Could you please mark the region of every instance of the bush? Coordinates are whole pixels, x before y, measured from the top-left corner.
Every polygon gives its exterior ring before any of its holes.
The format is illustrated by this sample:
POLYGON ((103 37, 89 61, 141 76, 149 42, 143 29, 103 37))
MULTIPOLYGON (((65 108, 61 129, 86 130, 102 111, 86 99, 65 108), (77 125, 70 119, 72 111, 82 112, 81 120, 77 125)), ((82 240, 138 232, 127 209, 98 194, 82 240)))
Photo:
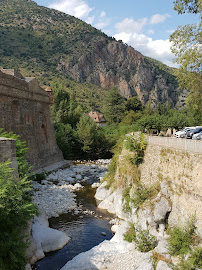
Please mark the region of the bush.
POLYGON ((21 178, 17 181, 13 181, 13 169, 10 168, 11 163, 8 161, 4 163, 0 163, 0 229, 1 233, 0 244, 0 269, 4 270, 8 270, 25 269, 25 250, 26 246, 23 240, 22 230, 26 227, 28 221, 34 216, 36 212, 36 208, 31 201, 27 199, 27 194, 31 189, 30 182, 26 176, 21 178))
POLYGON ((126 233, 123 234, 124 238, 125 241, 130 242, 130 243, 135 241, 136 239, 136 234, 135 227, 133 223, 130 223, 129 226, 129 228, 126 233))
POLYGON ((104 178, 105 181, 107 181, 107 185, 106 188, 109 188, 114 183, 114 179, 117 167, 119 156, 122 150, 123 144, 122 140, 121 138, 113 148, 112 151, 114 154, 108 167, 108 169, 107 173, 104 178))
POLYGON ((124 235, 124 240, 128 241, 129 242, 133 242, 135 243, 138 250, 142 252, 147 252, 154 249, 156 245, 156 238, 148 232, 150 231, 148 230, 143 230, 139 228, 137 232, 136 232, 134 224, 130 223, 129 229, 127 231, 124 235))
POLYGON ((131 206, 131 200, 130 196, 131 186, 128 187, 123 190, 122 198, 122 202, 125 204, 123 204, 123 208, 124 212, 126 212, 127 213, 132 211, 131 206))
POLYGON ((202 267, 202 247, 198 247, 191 251, 189 256, 186 261, 184 257, 185 256, 181 256, 180 258, 180 262, 174 268, 174 270, 194 270, 201 269, 202 267))
POLYGON ((132 159, 131 157, 131 162, 136 165, 142 164, 144 156, 144 152, 146 148, 147 144, 146 140, 144 136, 144 134, 140 133, 139 136, 137 136, 131 135, 126 138, 125 145, 126 149, 130 150, 130 151, 134 152, 134 155, 132 159))
POLYGON ((4 132, 3 129, 0 129, 0 137, 11 138, 16 140, 16 156, 18 167, 19 177, 24 177, 30 174, 31 172, 31 167, 26 158, 27 150, 28 150, 26 147, 26 142, 20 140, 20 136, 11 132, 4 132))
POLYGON ((198 237, 195 231, 196 229, 195 225, 194 224, 194 220, 192 219, 185 225, 187 226, 174 226, 172 230, 168 230, 169 236, 168 241, 170 254, 173 255, 183 255, 189 252, 190 250, 190 246, 195 243, 198 238, 198 237))
POLYGON ((137 235, 136 233, 136 238, 135 242, 138 250, 142 252, 147 252, 154 249, 156 245, 156 238, 148 232, 150 231, 148 230, 143 230, 139 229, 137 235))
POLYGON ((137 208, 141 207, 146 200, 150 199, 156 195, 157 195, 158 189, 159 188, 155 185, 156 186, 147 187, 139 183, 140 184, 136 185, 134 192, 132 196, 131 201, 135 208, 137 208))

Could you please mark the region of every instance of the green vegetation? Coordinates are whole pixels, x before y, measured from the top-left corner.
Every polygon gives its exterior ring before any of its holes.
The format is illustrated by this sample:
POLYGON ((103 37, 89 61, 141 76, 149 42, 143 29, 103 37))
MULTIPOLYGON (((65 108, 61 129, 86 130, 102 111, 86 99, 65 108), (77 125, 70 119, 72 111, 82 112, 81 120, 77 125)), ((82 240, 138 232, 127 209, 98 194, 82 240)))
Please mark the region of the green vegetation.
POLYGON ((132 135, 128 136, 127 137, 125 143, 124 143, 127 150, 132 151, 134 154, 135 155, 131 158, 130 159, 133 164, 138 165, 142 163, 143 161, 144 156, 144 152, 146 148, 147 144, 146 140, 144 136, 145 135, 141 133, 137 136, 132 135))
POLYGON ((190 91, 189 96, 187 100, 187 107, 192 113, 194 115, 195 123, 201 121, 202 117, 202 107, 201 109, 202 97, 201 87, 202 81, 201 66, 202 60, 201 45, 202 27, 202 1, 200 0, 176 0, 174 3, 174 8, 179 14, 190 13, 198 15, 199 22, 196 19, 194 24, 188 24, 184 26, 178 26, 177 30, 170 36, 170 40, 172 43, 171 51, 175 54, 176 57, 175 62, 180 64, 180 68, 175 71, 175 75, 177 76, 180 86, 190 91))
POLYGON ((131 212, 132 208, 131 210, 132 207, 137 208, 137 209, 142 207, 145 202, 146 201, 150 199, 150 200, 156 196, 159 190, 159 186, 158 185, 154 185, 149 187, 146 187, 139 182, 134 185, 132 191, 131 190, 132 187, 130 186, 124 189, 123 192, 122 198, 124 203, 123 206, 124 211, 127 212, 131 212))
POLYGON ((123 145, 122 140, 123 139, 119 139, 118 141, 111 151, 112 151, 113 155, 114 154, 108 167, 108 169, 107 173, 104 178, 105 181, 107 181, 107 185, 106 188, 108 188, 115 184, 115 183, 114 179, 118 163, 119 156, 122 150, 123 145))
POLYGON ((3 131, 3 129, 0 129, 0 137, 2 137, 14 139, 16 140, 16 155, 18 167, 19 177, 23 177, 22 178, 28 175, 30 175, 31 171, 31 167, 26 158, 26 154, 28 149, 26 147, 26 142, 20 140, 20 136, 11 132, 8 133, 8 132, 3 131))
POLYGON ((128 230, 127 231, 124 235, 124 239, 129 242, 133 242, 135 243, 138 250, 142 252, 147 252, 154 249, 156 245, 156 238, 148 232, 150 231, 148 230, 143 230, 139 228, 138 229, 136 232, 134 224, 131 223, 128 230))
POLYGON ((175 270, 194 270, 201 269, 202 267, 202 247, 199 247, 195 248, 191 251, 190 252, 188 257, 186 260, 183 255, 180 257, 180 261, 177 265, 172 268, 175 270))
POLYGON ((16 139, 16 150, 20 179, 14 179, 13 169, 10 167, 11 165, 10 161, 5 162, 0 164, 0 229, 1 233, 0 244, 0 269, 5 270, 9 270, 24 269, 26 264, 25 259, 25 253, 26 245, 24 241, 23 229, 25 229, 29 220, 37 213, 35 205, 31 201, 31 186, 30 181, 28 177, 30 170, 30 166, 26 160, 25 155, 27 150, 25 147, 25 142, 21 142, 18 136, 12 133, 6 133, 1 131, 0 137, 11 137, 16 139))
POLYGON ((111 124, 114 123, 120 123, 124 116, 125 106, 123 97, 120 94, 117 88, 116 87, 112 87, 107 93, 104 99, 103 104, 103 112, 107 121, 111 124))
POLYGON ((178 225, 179 226, 174 226, 173 228, 168 230, 169 236, 168 241, 170 254, 173 255, 184 255, 188 253, 191 249, 190 250, 191 245, 197 244, 199 237, 196 232, 196 228, 194 224, 194 219, 192 218, 187 222, 186 226, 182 226, 178 225))
POLYGON ((123 234, 124 238, 125 241, 130 242, 130 243, 135 242, 136 238, 136 232, 135 227, 133 223, 129 223, 129 228, 128 228, 126 233, 123 234))

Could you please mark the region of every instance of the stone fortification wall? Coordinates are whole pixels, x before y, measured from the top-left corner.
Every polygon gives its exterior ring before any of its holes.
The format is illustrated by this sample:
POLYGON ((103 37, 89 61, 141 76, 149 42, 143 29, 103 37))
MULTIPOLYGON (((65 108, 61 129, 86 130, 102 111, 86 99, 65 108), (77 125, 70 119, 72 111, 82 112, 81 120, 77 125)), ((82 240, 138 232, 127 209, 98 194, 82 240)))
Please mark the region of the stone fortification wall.
POLYGON ((9 132, 12 131, 21 136, 21 139, 26 141, 28 149, 28 159, 33 166, 34 170, 48 166, 52 164, 63 160, 63 156, 56 143, 53 126, 51 118, 49 96, 38 84, 37 80, 34 78, 24 78, 24 79, 0 72, 0 127, 9 132))
POLYGON ((5 161, 10 160, 11 164, 11 167, 14 168, 14 174, 17 178, 18 176, 18 167, 16 157, 16 141, 13 139, 8 138, 4 138, 0 137, 0 162, 7 162, 5 161))
POLYGON ((141 177, 142 183, 149 186, 157 182, 166 181, 171 189, 172 191, 171 199, 172 203, 172 209, 168 220, 171 224, 180 222, 185 223, 192 215, 196 215, 196 221, 197 227, 201 229, 201 236, 202 234, 202 211, 201 213, 202 205, 202 141, 187 140, 185 139, 167 138, 151 137, 148 140, 148 145, 146 150, 143 164, 140 165, 141 177), (189 149, 189 152, 184 150, 189 149))

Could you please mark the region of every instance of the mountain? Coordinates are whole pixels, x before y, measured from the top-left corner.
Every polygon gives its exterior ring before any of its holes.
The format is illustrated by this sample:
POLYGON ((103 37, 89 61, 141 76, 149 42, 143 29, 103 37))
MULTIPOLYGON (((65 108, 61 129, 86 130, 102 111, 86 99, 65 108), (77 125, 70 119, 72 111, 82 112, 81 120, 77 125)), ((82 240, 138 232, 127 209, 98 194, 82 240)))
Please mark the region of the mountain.
MULTIPOLYGON (((176 105, 180 91, 172 69, 158 61, 144 56, 133 48, 104 34, 90 25, 74 17, 58 11, 37 5, 36 3, 30 0, 0 0, 0 65, 6 68, 19 68, 23 75, 35 76, 42 82, 47 84, 54 78, 59 76, 68 90, 69 84, 76 85, 77 90, 71 92, 77 97, 81 94, 79 89, 90 89, 90 95, 94 96, 101 100, 103 96, 110 87, 116 85, 122 95, 127 98, 137 95, 145 105, 149 100, 156 106, 158 102, 163 103, 169 103, 174 106, 176 105), (95 87, 95 95, 91 91, 95 87)), ((82 95, 86 101, 85 91, 84 90, 82 95)))

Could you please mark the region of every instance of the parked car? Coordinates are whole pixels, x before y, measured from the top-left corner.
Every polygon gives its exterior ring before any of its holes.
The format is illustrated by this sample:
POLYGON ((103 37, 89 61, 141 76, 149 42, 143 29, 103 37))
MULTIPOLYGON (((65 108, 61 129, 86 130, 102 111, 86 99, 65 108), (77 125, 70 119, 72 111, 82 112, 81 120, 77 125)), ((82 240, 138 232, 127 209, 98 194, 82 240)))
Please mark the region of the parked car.
POLYGON ((191 131, 195 129, 197 127, 185 127, 185 128, 177 132, 176 132, 174 136, 177 138, 181 138, 185 137, 187 131, 191 131))
POLYGON ((187 130, 185 136, 185 138, 190 139, 191 139, 193 135, 201 132, 202 131, 202 127, 199 127, 193 130, 187 130))
POLYGON ((192 139, 197 140, 202 140, 202 131, 198 133, 197 133, 192 136, 192 139))

